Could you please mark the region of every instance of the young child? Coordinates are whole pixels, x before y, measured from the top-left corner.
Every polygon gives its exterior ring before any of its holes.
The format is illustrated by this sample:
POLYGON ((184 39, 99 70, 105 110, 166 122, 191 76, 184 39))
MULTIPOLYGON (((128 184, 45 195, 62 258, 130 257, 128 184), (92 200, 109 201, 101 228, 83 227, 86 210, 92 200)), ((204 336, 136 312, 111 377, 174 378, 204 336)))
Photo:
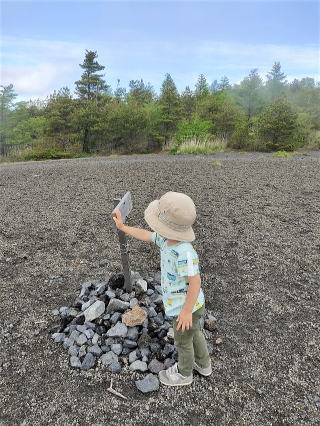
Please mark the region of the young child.
POLYGON ((161 253, 161 283, 165 313, 173 320, 174 336, 174 341, 178 351, 178 363, 159 373, 159 379, 163 384, 172 386, 187 385, 191 384, 193 380, 193 369, 205 376, 209 376, 212 372, 211 363, 205 338, 200 329, 200 319, 204 312, 204 296, 201 285, 198 256, 191 243, 195 238, 192 226, 196 218, 196 211, 195 206, 191 198, 183 193, 173 192, 167 192, 161 198, 150 203, 144 213, 145 220, 154 232, 128 226, 122 223, 120 210, 116 210, 114 220, 118 229, 142 241, 153 242, 159 246, 161 253))

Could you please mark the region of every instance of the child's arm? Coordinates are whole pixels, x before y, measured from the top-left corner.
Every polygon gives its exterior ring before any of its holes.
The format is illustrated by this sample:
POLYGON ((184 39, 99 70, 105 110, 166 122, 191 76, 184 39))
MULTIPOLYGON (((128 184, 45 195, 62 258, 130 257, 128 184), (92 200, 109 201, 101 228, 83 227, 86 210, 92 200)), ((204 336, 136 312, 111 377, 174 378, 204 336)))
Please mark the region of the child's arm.
POLYGON ((177 319, 177 331, 181 326, 181 331, 188 330, 192 327, 192 312, 200 291, 201 285, 201 281, 200 274, 192 276, 188 276, 189 285, 186 300, 180 313, 177 319))
POLYGON ((113 218, 118 229, 126 233, 127 234, 132 236, 140 240, 148 242, 151 242, 152 240, 151 238, 152 232, 138 228, 128 226, 124 224, 123 224, 120 210, 116 209, 115 212, 116 216, 114 217, 113 218))

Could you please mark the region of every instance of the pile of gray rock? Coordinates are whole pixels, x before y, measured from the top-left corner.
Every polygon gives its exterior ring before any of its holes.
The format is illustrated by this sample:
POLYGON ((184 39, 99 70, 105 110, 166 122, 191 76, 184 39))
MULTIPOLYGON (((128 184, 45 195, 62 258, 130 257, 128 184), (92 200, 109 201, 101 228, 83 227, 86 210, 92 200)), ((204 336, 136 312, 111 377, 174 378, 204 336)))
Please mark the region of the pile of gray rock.
MULTIPOLYGON (((161 370, 166 369, 175 363, 178 357, 177 351, 173 343, 173 330, 169 319, 164 313, 162 301, 160 279, 160 271, 144 281, 138 272, 131 272, 132 290, 130 294, 124 290, 124 274, 116 274, 109 276, 107 280, 103 281, 98 280, 85 282, 82 286, 80 293, 71 307, 64 306, 52 313, 60 318, 58 331, 52 334, 52 340, 63 345, 68 352, 71 367, 86 370, 94 367, 98 362, 102 364, 112 373, 120 373, 124 366, 128 366, 130 370, 157 374, 161 370)), ((146 391, 150 391, 150 382, 155 391, 159 383, 148 374, 148 380, 136 385, 142 392, 145 384, 146 391)), ((207 321, 213 320, 207 317, 207 321)))

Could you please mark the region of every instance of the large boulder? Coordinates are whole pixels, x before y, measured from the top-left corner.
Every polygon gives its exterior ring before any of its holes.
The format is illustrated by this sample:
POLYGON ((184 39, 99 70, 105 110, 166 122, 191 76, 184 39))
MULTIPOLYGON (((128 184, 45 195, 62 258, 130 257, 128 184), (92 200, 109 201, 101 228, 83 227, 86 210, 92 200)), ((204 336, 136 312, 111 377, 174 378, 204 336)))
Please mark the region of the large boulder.
POLYGON ((97 300, 89 307, 84 311, 85 320, 86 322, 91 321, 97 318, 104 313, 105 309, 105 304, 103 301, 97 300))

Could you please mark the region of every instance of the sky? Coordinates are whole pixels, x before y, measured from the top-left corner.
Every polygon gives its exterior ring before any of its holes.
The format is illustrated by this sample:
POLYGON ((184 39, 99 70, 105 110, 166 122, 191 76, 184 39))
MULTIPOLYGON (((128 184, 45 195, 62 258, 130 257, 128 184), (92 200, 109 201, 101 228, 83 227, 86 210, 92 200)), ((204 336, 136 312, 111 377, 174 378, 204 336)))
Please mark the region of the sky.
POLYGON ((232 84, 240 82, 253 68, 257 68, 264 81, 275 61, 279 61, 289 82, 296 78, 311 77, 320 82, 320 1, 279 1, 271 0, 239 1, 157 0, 139 1, 79 0, 61 1, 10 1, 1 1, 1 43, 0 62, 1 68, 0 85, 13 84, 18 100, 43 99, 54 91, 66 86, 74 92, 74 82, 81 77, 82 70, 79 65, 84 59, 86 49, 97 51, 99 64, 104 65, 104 79, 114 90, 120 78, 120 87, 128 87, 130 80, 142 79, 159 92, 166 73, 170 73, 180 93, 188 85, 193 89, 200 74, 204 74, 209 83, 226 75, 232 84))

